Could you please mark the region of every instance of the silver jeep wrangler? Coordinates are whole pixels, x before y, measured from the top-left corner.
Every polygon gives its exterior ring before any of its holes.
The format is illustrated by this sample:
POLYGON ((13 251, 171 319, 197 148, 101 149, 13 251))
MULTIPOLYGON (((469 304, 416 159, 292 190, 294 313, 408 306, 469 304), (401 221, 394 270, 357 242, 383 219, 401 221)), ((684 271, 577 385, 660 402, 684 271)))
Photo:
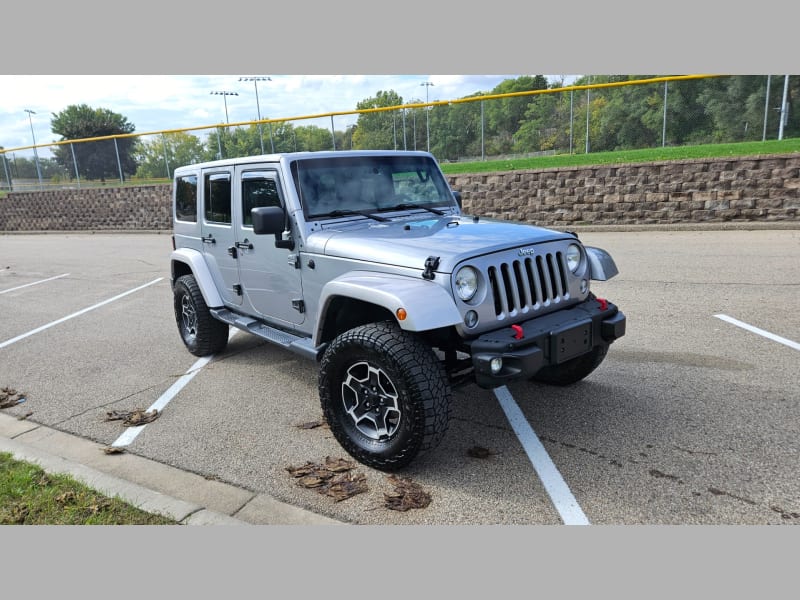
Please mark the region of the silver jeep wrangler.
POLYGON ((625 333, 625 317, 612 302, 594 297, 589 288, 589 279, 606 280, 618 273, 612 258, 602 250, 584 246, 574 234, 528 225, 462 215, 460 194, 451 190, 433 156, 425 151, 335 151, 280 154, 222 160, 177 168, 173 184, 174 233, 171 272, 177 328, 189 352, 202 357, 225 349, 230 325, 319 362, 318 387, 323 414, 340 445, 359 462, 389 472, 406 466, 422 452, 436 447, 447 431, 453 386, 471 382, 488 389, 522 378, 563 386, 582 380, 602 362, 611 343, 625 333))

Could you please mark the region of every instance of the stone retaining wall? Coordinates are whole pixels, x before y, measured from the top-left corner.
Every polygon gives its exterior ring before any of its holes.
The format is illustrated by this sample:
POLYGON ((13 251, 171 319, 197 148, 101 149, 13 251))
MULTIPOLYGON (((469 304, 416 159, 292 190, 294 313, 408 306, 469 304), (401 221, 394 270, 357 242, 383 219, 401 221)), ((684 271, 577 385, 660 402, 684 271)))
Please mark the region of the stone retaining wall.
POLYGON ((11 193, 5 198, 0 198, 0 231, 49 231, 166 230, 171 228, 170 185, 164 184, 129 187, 89 188, 77 190, 60 190, 11 193))
MULTIPOLYGON (((467 174, 448 176, 449 184, 463 195, 465 212, 495 218, 526 221, 547 226, 596 225, 633 225, 691 223, 800 221, 800 155, 790 154, 743 158, 673 161, 654 163, 467 174)), ((170 230, 170 185, 14 193, 0 200, 0 231, 135 230, 170 230)))
POLYGON ((462 192, 465 212, 496 218, 527 221, 552 226, 591 224, 665 224, 684 223, 800 221, 800 155, 793 154, 761 157, 679 161, 459 175, 450 177, 451 187, 462 192))

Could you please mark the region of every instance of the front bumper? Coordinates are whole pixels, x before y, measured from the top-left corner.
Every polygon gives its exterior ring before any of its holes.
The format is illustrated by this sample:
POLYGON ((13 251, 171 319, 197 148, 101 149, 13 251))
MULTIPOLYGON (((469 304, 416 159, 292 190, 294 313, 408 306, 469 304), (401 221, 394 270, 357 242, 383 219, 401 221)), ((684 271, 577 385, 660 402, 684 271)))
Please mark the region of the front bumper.
POLYGON ((626 317, 615 305, 604 300, 592 298, 578 305, 484 334, 468 342, 470 347, 476 383, 481 387, 489 389, 500 386, 511 380, 531 377, 544 366, 557 365, 591 352, 596 346, 607 345, 625 334, 626 317), (502 368, 496 373, 492 372, 491 363, 494 358, 502 358, 502 368))

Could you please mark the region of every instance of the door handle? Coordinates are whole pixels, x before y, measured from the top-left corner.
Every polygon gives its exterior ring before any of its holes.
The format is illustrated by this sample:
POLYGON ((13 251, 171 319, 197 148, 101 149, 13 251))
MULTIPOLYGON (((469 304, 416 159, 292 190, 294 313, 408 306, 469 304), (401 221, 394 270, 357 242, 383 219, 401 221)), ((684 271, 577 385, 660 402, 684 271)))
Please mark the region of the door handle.
POLYGON ((254 247, 252 243, 246 238, 245 238, 243 242, 236 242, 235 245, 238 248, 243 249, 247 249, 252 250, 254 247))
POLYGON ((201 241, 204 243, 215 244, 216 242, 212 234, 209 234, 208 237, 201 237, 201 241))

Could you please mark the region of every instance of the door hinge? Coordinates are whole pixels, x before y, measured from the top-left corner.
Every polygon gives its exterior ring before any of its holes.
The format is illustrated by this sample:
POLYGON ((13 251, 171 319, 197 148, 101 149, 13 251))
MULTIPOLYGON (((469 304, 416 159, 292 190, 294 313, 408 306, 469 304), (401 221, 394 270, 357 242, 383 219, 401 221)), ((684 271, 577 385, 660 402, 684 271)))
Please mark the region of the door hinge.
POLYGON ((296 269, 299 269, 301 265, 300 264, 300 258, 298 254, 289 254, 287 258, 288 258, 288 264, 292 266, 296 269))
POLYGON ((305 307, 304 300, 300 299, 295 299, 293 300, 292 301, 292 307, 300 313, 304 313, 305 311, 305 307))
POLYGON ((233 290, 238 296, 242 296, 243 292, 243 287, 239 284, 234 284, 233 286, 233 290))

